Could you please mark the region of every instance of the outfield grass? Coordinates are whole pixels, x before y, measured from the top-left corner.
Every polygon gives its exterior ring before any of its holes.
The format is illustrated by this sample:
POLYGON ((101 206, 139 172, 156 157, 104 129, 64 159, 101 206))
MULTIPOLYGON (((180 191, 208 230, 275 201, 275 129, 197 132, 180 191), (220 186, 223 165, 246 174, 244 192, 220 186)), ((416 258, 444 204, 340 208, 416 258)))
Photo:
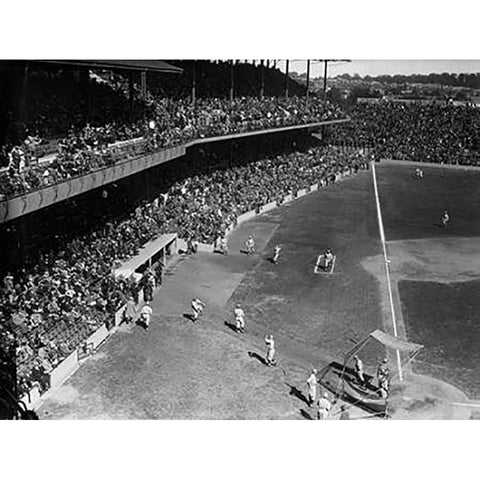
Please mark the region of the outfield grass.
POLYGON ((380 164, 377 168, 377 178, 385 232, 387 241, 392 240, 446 236, 451 237, 480 236, 480 171, 461 170, 433 167, 422 167, 424 171, 424 180, 415 180, 411 178, 413 167, 398 162, 393 164, 380 164), (447 230, 440 228, 440 217, 445 208, 450 212, 452 228, 447 230))
MULTIPOLYGON (((361 266, 363 258, 378 255, 380 248, 372 179, 370 172, 363 172, 357 176, 296 201, 290 206, 267 214, 258 219, 267 222, 279 222, 278 227, 268 245, 264 261, 248 273, 230 300, 231 305, 241 302, 248 312, 255 313, 254 328, 259 336, 268 331, 301 342, 305 349, 317 350, 327 357, 337 359, 357 341, 376 328, 383 328, 383 323, 377 279, 361 266), (314 268, 317 258, 329 246, 337 257, 334 274, 330 275, 315 275, 314 268), (278 242, 283 246, 278 265, 272 265, 268 260, 268 254, 278 242)), ((373 367, 384 354, 383 350, 377 349, 365 353, 365 362, 373 367)))
POLYGON ((414 369, 445 381, 459 388, 472 398, 480 398, 480 331, 478 317, 480 310, 480 280, 468 282, 445 284, 434 282, 404 281, 399 282, 400 295, 402 300, 403 314, 408 336, 412 341, 424 344, 425 348, 418 356, 414 369))
POLYGON ((408 339, 426 345, 414 366, 414 371, 435 377, 457 386, 472 398, 480 398, 480 325, 477 318, 480 307, 480 272, 477 268, 480 254, 480 224, 480 172, 439 168, 424 168, 425 176, 422 181, 412 179, 411 174, 413 167, 399 164, 381 164, 377 171, 381 205, 387 242, 391 242, 392 260, 399 291, 403 320, 408 339), (444 230, 438 225, 441 213, 446 209, 451 213, 452 227, 444 230), (402 260, 398 252, 403 250, 413 252, 408 258, 403 258, 404 264, 398 265, 402 260), (423 239, 414 247, 410 239, 423 239))

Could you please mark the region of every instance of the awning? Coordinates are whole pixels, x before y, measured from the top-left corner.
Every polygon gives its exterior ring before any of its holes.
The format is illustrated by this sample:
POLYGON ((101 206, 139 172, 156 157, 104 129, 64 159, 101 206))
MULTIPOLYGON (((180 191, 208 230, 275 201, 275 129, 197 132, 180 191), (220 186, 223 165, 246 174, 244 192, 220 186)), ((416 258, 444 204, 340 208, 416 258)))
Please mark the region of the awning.
POLYGON ((421 349, 423 345, 418 344, 401 340, 380 330, 376 330, 370 334, 370 337, 373 338, 385 346, 389 348, 403 352, 410 352, 412 353, 421 349))
POLYGON ((55 60, 28 60, 31 62, 47 63, 51 64, 73 66, 78 66, 86 68, 110 70, 114 69, 123 70, 148 71, 167 73, 174 73, 179 74, 183 73, 183 69, 172 65, 162 60, 106 60, 102 59, 92 60, 55 60))
POLYGON ((158 238, 149 242, 141 249, 137 255, 126 262, 116 269, 114 273, 115 277, 120 277, 128 278, 134 274, 141 267, 149 263, 151 258, 162 249, 171 244, 177 239, 177 233, 171 234, 163 234, 158 238))
POLYGON ((423 345, 405 341, 377 329, 372 332, 359 342, 351 349, 345 353, 344 357, 346 361, 363 348, 365 344, 372 339, 380 343, 386 347, 395 350, 408 353, 413 356, 421 349, 423 348, 423 345))

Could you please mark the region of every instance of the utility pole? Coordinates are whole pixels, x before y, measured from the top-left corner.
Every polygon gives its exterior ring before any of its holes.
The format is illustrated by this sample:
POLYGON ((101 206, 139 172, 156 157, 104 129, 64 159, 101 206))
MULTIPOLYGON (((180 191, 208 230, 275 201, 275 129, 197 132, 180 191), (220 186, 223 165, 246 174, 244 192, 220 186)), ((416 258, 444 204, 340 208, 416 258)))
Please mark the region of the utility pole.
POLYGON ((327 85, 327 81, 328 65, 328 61, 330 60, 324 60, 324 69, 323 88, 323 96, 324 100, 326 99, 327 85))
POLYGON ((130 112, 132 112, 134 108, 134 86, 133 75, 133 71, 131 71, 130 70, 128 79, 129 89, 129 96, 130 112))
POLYGON ((145 71, 141 71, 141 94, 142 100, 146 100, 147 92, 147 83, 146 78, 147 72, 145 71))
POLYGON ((264 73, 265 75, 264 68, 264 60, 261 60, 260 62, 261 76, 260 95, 260 99, 263 100, 264 96, 264 73))
POLYGON ((285 92, 285 98, 288 99, 289 91, 289 61, 287 58, 286 63, 286 73, 285 92))
POLYGON ((307 60, 307 70, 306 87, 306 95, 308 101, 309 95, 309 91, 310 73, 310 60, 307 60))
POLYGON ((234 99, 234 62, 232 59, 230 62, 230 102, 233 103, 234 99))
POLYGON ((194 106, 196 99, 196 62, 194 59, 192 62, 192 91, 191 96, 192 103, 194 106))
POLYGON ((20 97, 19 108, 19 117, 21 121, 26 123, 28 120, 28 99, 29 67, 29 63, 30 62, 26 61, 23 69, 22 82, 22 88, 20 97))

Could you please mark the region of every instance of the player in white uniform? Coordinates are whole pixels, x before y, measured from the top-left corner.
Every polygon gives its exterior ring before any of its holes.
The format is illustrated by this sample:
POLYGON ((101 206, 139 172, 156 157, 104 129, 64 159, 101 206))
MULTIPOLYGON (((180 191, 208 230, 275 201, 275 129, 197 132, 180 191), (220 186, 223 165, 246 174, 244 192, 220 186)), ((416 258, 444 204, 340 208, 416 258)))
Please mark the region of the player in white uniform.
POLYGON ((318 382, 317 377, 317 371, 316 369, 312 369, 312 371, 306 382, 307 382, 308 388, 308 396, 309 406, 312 407, 315 403, 317 395, 317 386, 318 382))
POLYGON ((237 304, 234 313, 236 324, 236 328, 237 332, 241 333, 245 333, 245 314, 243 309, 242 309, 240 304, 237 304))
POLYGON ((220 252, 224 255, 228 255, 228 242, 226 237, 222 237, 220 241, 220 252))
POLYGON ((355 362, 355 370, 358 380, 363 386, 366 382, 365 381, 364 373, 363 362, 357 355, 354 356, 355 362))
POLYGON ((420 168, 416 168, 415 171, 414 175, 416 179, 423 179, 423 172, 420 168))
POLYGON ((330 248, 325 251, 324 257, 325 261, 325 268, 326 270, 330 270, 331 268, 334 256, 330 248))
POLYGON ((386 358, 378 365, 377 371, 377 376, 379 389, 379 393, 382 398, 387 398, 389 390, 390 382, 390 371, 388 367, 388 362, 386 358))
POLYGON ((254 236, 249 236, 245 244, 247 249, 247 254, 254 254, 255 243, 253 237, 254 236))
POLYGON ((279 256, 281 250, 281 246, 277 244, 274 248, 274 254, 272 260, 274 264, 277 264, 279 256))
POLYGON ((150 321, 151 319, 151 315, 153 314, 153 310, 150 306, 149 302, 146 302, 144 306, 141 308, 140 313, 140 318, 145 330, 148 330, 150 321))
POLYGON ((193 311, 192 320, 195 321, 197 320, 199 316, 203 313, 203 309, 205 305, 200 299, 196 298, 194 298, 191 303, 192 311, 193 311))
POLYGON ((443 228, 445 228, 449 227, 450 223, 450 218, 449 214, 447 210, 446 209, 442 215, 442 224, 443 228))
POLYGON ((266 360, 267 366, 274 366, 276 365, 275 354, 275 343, 273 337, 274 336, 270 334, 265 336, 265 342, 267 346, 267 351, 266 360))
POLYGON ((318 401, 318 406, 317 419, 320 420, 326 420, 330 411, 331 407, 331 403, 328 399, 328 394, 324 393, 322 398, 318 401))

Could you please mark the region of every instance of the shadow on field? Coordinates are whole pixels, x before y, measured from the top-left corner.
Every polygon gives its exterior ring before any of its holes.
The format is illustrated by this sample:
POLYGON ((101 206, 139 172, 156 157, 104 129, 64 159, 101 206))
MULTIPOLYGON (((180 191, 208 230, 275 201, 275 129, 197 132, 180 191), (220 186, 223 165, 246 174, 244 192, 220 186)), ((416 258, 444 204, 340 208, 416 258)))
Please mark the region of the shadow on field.
POLYGON ((450 230, 451 228, 451 224, 445 227, 444 226, 442 223, 433 222, 433 224, 432 225, 439 228, 443 230, 450 230))
POLYGON ((302 417, 308 420, 314 420, 314 419, 306 410, 302 409, 300 409, 300 414, 301 412, 302 417))
POLYGON ((267 365, 267 364, 266 360, 262 356, 255 352, 249 351, 248 354, 249 357, 257 359, 260 362, 265 365, 267 365))
POLYGON ((226 321, 224 321, 224 325, 226 326, 233 331, 233 332, 238 333, 237 330, 236 325, 228 322, 226 321))
POLYGON ((195 323, 194 315, 191 313, 183 313, 182 317, 186 319, 191 321, 191 322, 195 323))
POLYGON ((141 320, 140 318, 135 321, 135 325, 139 326, 140 327, 145 330, 147 330, 147 328, 145 324, 142 320, 142 318, 141 320))
POLYGON ((295 386, 288 384, 287 385, 290 389, 290 390, 289 394, 294 396, 300 400, 308 405, 309 405, 309 402, 307 398, 302 392, 302 391, 295 386))

